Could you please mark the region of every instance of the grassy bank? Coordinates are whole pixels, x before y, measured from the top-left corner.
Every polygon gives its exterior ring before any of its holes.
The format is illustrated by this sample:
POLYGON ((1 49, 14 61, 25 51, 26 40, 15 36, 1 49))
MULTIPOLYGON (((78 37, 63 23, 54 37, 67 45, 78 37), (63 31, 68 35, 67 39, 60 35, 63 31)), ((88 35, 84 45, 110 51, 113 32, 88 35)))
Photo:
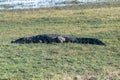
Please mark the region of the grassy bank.
POLYGON ((90 8, 88 4, 88 7, 83 6, 82 10, 80 6, 69 7, 65 8, 54 8, 44 9, 18 10, 4 11, 0 11, 0 79, 3 80, 82 80, 86 79, 97 80, 107 80, 105 79, 112 80, 110 79, 119 80, 120 78, 120 12, 120 7, 118 6, 104 7, 106 6, 97 7, 93 5, 94 6, 90 8), (68 35, 72 35, 78 37, 90 37, 97 38, 101 40, 106 43, 107 46, 88 45, 80 44, 69 43, 59 44, 54 43, 52 44, 11 44, 10 41, 18 38, 40 34, 44 34, 45 33, 55 33, 68 35))

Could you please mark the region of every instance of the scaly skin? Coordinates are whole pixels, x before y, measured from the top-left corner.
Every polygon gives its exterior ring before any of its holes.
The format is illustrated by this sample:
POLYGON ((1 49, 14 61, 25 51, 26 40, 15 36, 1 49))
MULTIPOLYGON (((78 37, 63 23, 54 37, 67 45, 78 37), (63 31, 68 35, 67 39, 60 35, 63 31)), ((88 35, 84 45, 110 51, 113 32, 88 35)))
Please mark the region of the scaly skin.
POLYGON ((67 36, 58 34, 40 34, 42 35, 38 35, 30 37, 26 37, 20 38, 14 41, 11 41, 11 43, 22 43, 20 44, 29 43, 50 43, 54 42, 59 43, 63 43, 67 42, 65 43, 69 42, 76 43, 89 44, 104 45, 105 45, 103 42, 95 38, 79 38, 67 36))

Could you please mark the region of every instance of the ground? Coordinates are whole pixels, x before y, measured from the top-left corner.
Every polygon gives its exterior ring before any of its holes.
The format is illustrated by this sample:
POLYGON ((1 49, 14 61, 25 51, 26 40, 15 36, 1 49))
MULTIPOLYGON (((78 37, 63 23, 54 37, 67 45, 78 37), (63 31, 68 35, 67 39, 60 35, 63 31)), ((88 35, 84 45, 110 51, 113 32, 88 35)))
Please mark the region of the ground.
POLYGON ((119 80, 120 78, 120 13, 120 9, 119 5, 110 5, 106 7, 105 5, 109 5, 107 4, 97 4, 99 5, 94 5, 89 7, 81 6, 75 6, 69 7, 42 9, 21 10, 1 11, 0 12, 0 76, 1 74, 0 79, 3 80, 86 80, 84 79, 89 80, 89 79, 96 80, 119 80), (77 37, 90 37, 97 38, 101 40, 106 43, 107 46, 90 45, 80 44, 67 43, 59 44, 54 43, 52 44, 23 44, 11 44, 10 41, 20 37, 29 36, 40 34, 44 34, 46 33, 52 33, 70 35, 77 37))

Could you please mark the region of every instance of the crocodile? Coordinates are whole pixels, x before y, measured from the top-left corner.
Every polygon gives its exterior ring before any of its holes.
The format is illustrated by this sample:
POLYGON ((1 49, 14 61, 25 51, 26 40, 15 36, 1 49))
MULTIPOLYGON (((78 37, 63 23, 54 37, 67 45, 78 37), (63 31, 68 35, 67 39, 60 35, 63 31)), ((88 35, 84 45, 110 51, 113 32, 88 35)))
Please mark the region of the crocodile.
POLYGON ((69 36, 58 34, 42 34, 38 35, 29 37, 24 37, 11 41, 11 43, 19 43, 23 44, 28 43, 49 43, 47 44, 55 42, 56 43, 69 43, 67 42, 76 43, 89 44, 104 45, 106 44, 104 43, 98 39, 94 38, 81 38, 77 37, 69 36))

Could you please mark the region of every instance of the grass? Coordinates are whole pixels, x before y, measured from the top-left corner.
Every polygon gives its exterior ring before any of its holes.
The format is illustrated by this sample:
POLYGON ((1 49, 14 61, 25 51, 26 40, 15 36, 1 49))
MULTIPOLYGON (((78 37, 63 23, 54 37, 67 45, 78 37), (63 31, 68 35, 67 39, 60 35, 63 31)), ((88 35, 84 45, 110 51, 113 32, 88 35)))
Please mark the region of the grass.
POLYGON ((8 4, 2 4, 4 5, 0 5, 0 7, 4 8, 8 9, 6 8, 11 8, 15 6, 8 4))
MULTIPOLYGON (((105 7, 106 4, 101 4, 104 6, 98 5, 96 8, 95 3, 92 8, 86 7, 82 5, 80 6, 72 6, 61 8, 36 9, 26 10, 22 10, 0 11, 0 80, 108 80, 119 80, 120 78, 120 12, 120 7, 111 5, 110 7, 105 7), (97 38, 101 40, 106 43, 107 46, 103 46, 78 44, 71 43, 57 44, 56 43, 50 44, 11 44, 10 41, 18 38, 40 34, 44 34, 45 33, 55 33, 75 36, 78 37, 90 37, 97 38)), ((89 5, 87 6, 93 6, 91 5, 87 4, 89 5)))

